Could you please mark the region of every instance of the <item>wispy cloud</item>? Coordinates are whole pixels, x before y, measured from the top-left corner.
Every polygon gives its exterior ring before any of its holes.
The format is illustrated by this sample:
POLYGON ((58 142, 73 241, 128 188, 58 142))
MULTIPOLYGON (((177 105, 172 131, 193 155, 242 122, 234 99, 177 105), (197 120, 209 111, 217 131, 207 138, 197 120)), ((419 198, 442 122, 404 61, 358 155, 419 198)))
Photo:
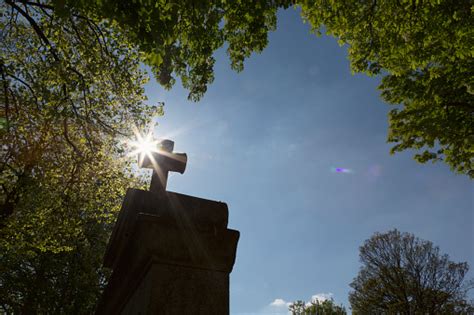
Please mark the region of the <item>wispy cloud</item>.
POLYGON ((279 299, 275 299, 271 304, 270 302, 270 306, 275 307, 287 307, 291 304, 290 302, 286 302, 285 300, 278 298, 279 299))
POLYGON ((258 312, 255 313, 255 315, 287 315, 292 313, 289 313, 288 308, 291 304, 291 302, 289 302, 281 298, 276 298, 262 309, 258 312))

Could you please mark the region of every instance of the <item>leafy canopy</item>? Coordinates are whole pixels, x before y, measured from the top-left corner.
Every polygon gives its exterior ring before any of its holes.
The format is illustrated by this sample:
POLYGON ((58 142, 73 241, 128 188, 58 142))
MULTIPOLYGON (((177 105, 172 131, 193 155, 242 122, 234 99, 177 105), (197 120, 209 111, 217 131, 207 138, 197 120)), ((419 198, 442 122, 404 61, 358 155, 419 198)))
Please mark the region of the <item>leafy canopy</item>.
POLYGON ((421 162, 444 160, 454 171, 474 177, 474 20, 473 16, 474 6, 471 0, 392 1, 388 0, 355 1, 319 0, 300 0, 303 17, 312 24, 313 30, 318 34, 323 30, 339 39, 340 43, 348 45, 349 57, 353 71, 366 73, 370 75, 384 75, 380 87, 383 99, 396 106, 389 114, 389 128, 388 141, 395 143, 392 153, 410 149, 416 150, 415 159, 421 162))
POLYGON ((62 15, 69 16, 75 11, 98 20, 106 19, 110 28, 120 31, 140 52, 140 57, 143 62, 151 67, 155 76, 163 86, 170 88, 175 82, 174 74, 181 79, 183 86, 190 90, 189 99, 199 100, 205 92, 208 84, 213 81, 214 51, 226 44, 232 68, 239 71, 243 69, 244 59, 250 56, 252 52, 261 52, 267 44, 267 33, 276 28, 276 10, 281 7, 288 7, 291 2, 286 0, 252 1, 248 0, 236 1, 217 0, 209 1, 195 1, 183 0, 167 1, 163 0, 151 1, 146 0, 126 1, 105 0, 101 1, 78 0, 52 1, 62 15))
POLYGON ((130 159, 124 155, 122 139, 129 137, 133 126, 145 126, 155 116, 161 114, 161 106, 147 106, 143 87, 148 78, 139 66, 141 62, 148 64, 163 85, 170 88, 174 81, 173 74, 179 76, 193 100, 199 99, 212 79, 213 51, 227 42, 233 69, 242 70, 244 59, 254 51, 261 51, 267 42, 267 32, 275 27, 275 13, 281 2, 228 1, 178 1, 174 3, 162 1, 37 1, 7 0, 0 3, 1 52, 0 61, 1 136, 2 140, 0 175, 1 192, 0 207, 0 310, 9 313, 91 313, 107 278, 107 271, 102 269, 101 260, 111 227, 126 187, 142 184, 130 171, 130 159))
POLYGON ((0 6, 1 49, 0 70, 0 96, 4 123, 0 131, 2 142, 0 173, 1 190, 0 231, 0 309, 8 313, 89 313, 93 311, 95 301, 106 279, 106 272, 101 269, 101 261, 110 228, 126 187, 135 183, 127 170, 129 161, 123 157, 118 137, 130 133, 131 124, 144 125, 152 116, 160 113, 160 107, 146 106, 143 87, 146 77, 139 67, 138 52, 122 37, 99 22, 77 15, 66 18, 56 16, 54 10, 5 0, 0 6))
MULTIPOLYGON (((167 1, 59 0, 43 1, 5 0, 0 3, 0 93, 1 105, 0 134, 2 138, 0 173, 0 292, 0 306, 6 311, 29 313, 35 309, 45 312, 76 313, 76 309, 63 309, 68 305, 80 305, 88 312, 106 279, 100 265, 100 257, 124 189, 135 181, 128 172, 130 162, 124 155, 120 138, 129 137, 132 125, 144 126, 155 115, 161 114, 161 106, 147 106, 143 86, 148 78, 140 68, 140 62, 147 64, 162 85, 169 89, 179 77, 193 100, 198 100, 213 80, 214 50, 226 45, 233 69, 242 71, 244 59, 266 47, 268 32, 276 27, 276 9, 291 6, 293 1, 278 0, 202 1, 183 0, 167 1), (67 278, 80 273, 74 293, 66 290, 67 278)), ((443 159, 456 171, 473 176, 473 31, 472 6, 469 1, 340 1, 299 0, 303 15, 317 31, 323 28, 348 45, 353 70, 372 74, 385 74, 381 87, 384 100, 398 105, 390 114, 389 140, 396 143, 393 152, 409 149, 426 150, 416 156, 420 162, 443 159)))

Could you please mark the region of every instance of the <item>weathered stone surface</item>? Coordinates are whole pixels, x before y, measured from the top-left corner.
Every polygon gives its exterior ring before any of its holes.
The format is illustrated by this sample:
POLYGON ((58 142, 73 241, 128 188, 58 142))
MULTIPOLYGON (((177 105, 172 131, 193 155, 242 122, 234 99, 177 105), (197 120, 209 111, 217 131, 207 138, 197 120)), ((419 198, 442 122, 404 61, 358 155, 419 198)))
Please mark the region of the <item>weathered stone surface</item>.
POLYGON ((219 202, 168 192, 162 196, 145 191, 129 189, 123 204, 104 259, 104 265, 113 268, 113 273, 97 309, 97 314, 229 314, 229 276, 234 264, 239 232, 227 229, 228 209, 225 203, 219 202))
POLYGON ((225 203, 213 201, 172 192, 168 192, 164 195, 156 195, 149 191, 145 191, 136 189, 128 189, 118 218, 108 246, 104 260, 105 267, 113 268, 124 247, 125 246, 139 214, 143 214, 152 215, 159 218, 161 222, 174 226, 178 226, 200 231, 214 231, 226 229, 228 222, 228 208, 225 203))
POLYGON ((123 309, 122 314, 200 314, 204 315, 215 314, 224 314, 228 313, 229 297, 228 289, 229 283, 229 275, 224 272, 216 272, 178 266, 158 264, 152 264, 140 285, 123 309))

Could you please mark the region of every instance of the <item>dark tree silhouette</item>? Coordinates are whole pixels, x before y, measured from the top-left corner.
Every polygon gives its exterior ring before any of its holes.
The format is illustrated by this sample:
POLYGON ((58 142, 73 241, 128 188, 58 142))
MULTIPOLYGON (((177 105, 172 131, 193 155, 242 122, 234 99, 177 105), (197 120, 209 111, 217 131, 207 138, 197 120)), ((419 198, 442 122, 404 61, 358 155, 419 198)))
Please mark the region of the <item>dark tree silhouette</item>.
POLYGON ((351 284, 353 290, 350 294, 349 298, 354 314, 467 314, 474 309, 466 300, 466 293, 472 287, 472 283, 464 283, 463 281, 469 268, 466 262, 456 263, 450 260, 448 255, 439 253, 439 248, 428 241, 422 240, 409 233, 402 233, 397 230, 392 230, 386 233, 375 233, 360 249, 360 259, 363 264, 357 276, 351 284))
POLYGON ((317 300, 313 301, 308 305, 303 301, 299 300, 292 303, 289 307, 289 311, 294 315, 346 315, 347 313, 343 306, 336 305, 333 299, 330 299, 322 301, 317 300))

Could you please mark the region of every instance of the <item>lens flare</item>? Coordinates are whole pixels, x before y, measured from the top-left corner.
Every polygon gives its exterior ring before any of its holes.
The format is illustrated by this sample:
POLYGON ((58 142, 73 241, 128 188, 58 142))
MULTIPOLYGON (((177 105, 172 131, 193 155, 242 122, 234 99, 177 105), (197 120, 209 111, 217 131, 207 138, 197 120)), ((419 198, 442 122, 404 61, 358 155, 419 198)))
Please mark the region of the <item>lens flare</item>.
POLYGON ((148 132, 144 135, 135 127, 133 128, 133 132, 135 136, 135 140, 128 141, 128 145, 133 149, 128 155, 130 156, 134 156, 138 155, 142 160, 146 157, 150 158, 150 160, 154 160, 153 159, 152 153, 159 152, 159 140, 153 140, 153 126, 150 126, 148 132))
POLYGON ((157 141, 154 140, 148 135, 145 136, 140 138, 135 141, 130 142, 130 145, 135 148, 135 152, 133 152, 134 154, 139 153, 149 154, 155 151, 157 151, 157 141))
POLYGON ((351 173, 354 172, 350 169, 339 167, 332 167, 331 170, 332 172, 337 173, 351 173))

